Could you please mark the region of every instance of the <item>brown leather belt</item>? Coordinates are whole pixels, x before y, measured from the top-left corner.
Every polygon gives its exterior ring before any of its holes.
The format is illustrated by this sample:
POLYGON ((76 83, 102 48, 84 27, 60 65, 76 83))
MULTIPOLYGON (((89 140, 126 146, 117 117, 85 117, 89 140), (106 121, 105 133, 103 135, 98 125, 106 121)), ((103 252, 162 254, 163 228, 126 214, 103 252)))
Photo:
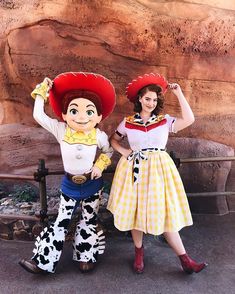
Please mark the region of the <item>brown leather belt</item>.
POLYGON ((66 177, 70 180, 76 184, 82 184, 91 179, 91 171, 90 173, 79 175, 74 175, 69 173, 65 173, 66 177))

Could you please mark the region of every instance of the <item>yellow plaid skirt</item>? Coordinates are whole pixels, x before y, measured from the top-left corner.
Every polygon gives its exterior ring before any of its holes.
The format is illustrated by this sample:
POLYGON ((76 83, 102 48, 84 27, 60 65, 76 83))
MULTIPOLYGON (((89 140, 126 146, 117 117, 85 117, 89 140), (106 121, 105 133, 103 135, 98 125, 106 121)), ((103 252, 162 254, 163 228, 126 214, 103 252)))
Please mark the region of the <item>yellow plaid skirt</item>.
POLYGON ((161 234, 164 232, 176 232, 186 226, 192 225, 192 218, 186 195, 181 178, 175 165, 168 153, 164 151, 147 152, 147 160, 140 160, 139 171, 139 184, 133 184, 133 161, 128 161, 125 157, 121 157, 117 166, 113 181, 107 208, 114 214, 114 223, 117 228, 122 231, 126 231, 134 229, 155 235, 161 234))

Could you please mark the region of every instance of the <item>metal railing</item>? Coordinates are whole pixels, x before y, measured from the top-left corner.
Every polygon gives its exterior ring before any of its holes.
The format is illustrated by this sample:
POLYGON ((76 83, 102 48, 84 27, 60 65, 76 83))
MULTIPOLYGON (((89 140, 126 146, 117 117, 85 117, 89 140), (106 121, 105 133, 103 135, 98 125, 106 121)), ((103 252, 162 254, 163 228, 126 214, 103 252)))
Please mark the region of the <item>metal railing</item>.
MULTIPOLYGON (((51 175, 63 175, 64 171, 61 170, 57 171, 50 171, 45 167, 45 163, 44 159, 40 159, 39 162, 37 171, 33 175, 27 175, 5 174, 0 174, 0 179, 9 179, 20 180, 35 181, 39 183, 40 212, 35 214, 35 216, 20 215, 14 214, 0 214, 0 218, 14 219, 33 220, 37 220, 43 222, 48 217, 47 204, 46 178, 46 176, 51 175)), ((183 163, 213 162, 228 161, 235 161, 235 156, 225 157, 215 157, 193 158, 183 158, 181 159, 176 157, 175 155, 171 150, 170 155, 178 168, 183 163)), ((209 192, 187 193, 187 197, 209 196, 207 197, 224 196, 231 196, 235 195, 235 191, 231 191, 219 192, 209 192)), ((110 168, 105 171, 105 173, 112 173, 116 170, 110 168)))

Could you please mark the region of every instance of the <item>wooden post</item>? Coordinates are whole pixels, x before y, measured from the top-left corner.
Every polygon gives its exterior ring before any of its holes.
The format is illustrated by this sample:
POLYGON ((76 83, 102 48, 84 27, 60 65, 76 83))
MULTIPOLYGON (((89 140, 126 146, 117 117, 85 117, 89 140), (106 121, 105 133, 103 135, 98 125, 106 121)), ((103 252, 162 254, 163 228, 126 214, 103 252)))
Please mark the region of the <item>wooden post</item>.
POLYGON ((46 182, 46 175, 48 175, 48 169, 45 168, 45 163, 44 159, 39 159, 39 162, 37 171, 34 175, 35 180, 39 182, 40 203, 41 210, 40 211, 40 216, 42 223, 47 217, 47 201, 46 182))

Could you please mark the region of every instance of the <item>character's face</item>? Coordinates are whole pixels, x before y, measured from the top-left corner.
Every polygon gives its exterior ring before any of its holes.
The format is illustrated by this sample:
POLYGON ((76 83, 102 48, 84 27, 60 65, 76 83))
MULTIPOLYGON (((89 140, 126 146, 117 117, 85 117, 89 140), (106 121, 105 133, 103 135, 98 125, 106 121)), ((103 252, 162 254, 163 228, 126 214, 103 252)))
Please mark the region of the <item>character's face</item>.
POLYGON ((102 115, 98 115, 97 110, 95 104, 91 101, 87 99, 83 98, 74 98, 69 104, 66 115, 62 113, 62 118, 66 121, 69 127, 76 131, 81 131, 86 132, 91 130, 101 121, 102 117, 102 115))
POLYGON ((157 104, 157 96, 156 92, 148 91, 147 93, 140 98, 139 99, 140 102, 142 107, 142 111, 145 112, 150 113, 156 108, 157 104))

